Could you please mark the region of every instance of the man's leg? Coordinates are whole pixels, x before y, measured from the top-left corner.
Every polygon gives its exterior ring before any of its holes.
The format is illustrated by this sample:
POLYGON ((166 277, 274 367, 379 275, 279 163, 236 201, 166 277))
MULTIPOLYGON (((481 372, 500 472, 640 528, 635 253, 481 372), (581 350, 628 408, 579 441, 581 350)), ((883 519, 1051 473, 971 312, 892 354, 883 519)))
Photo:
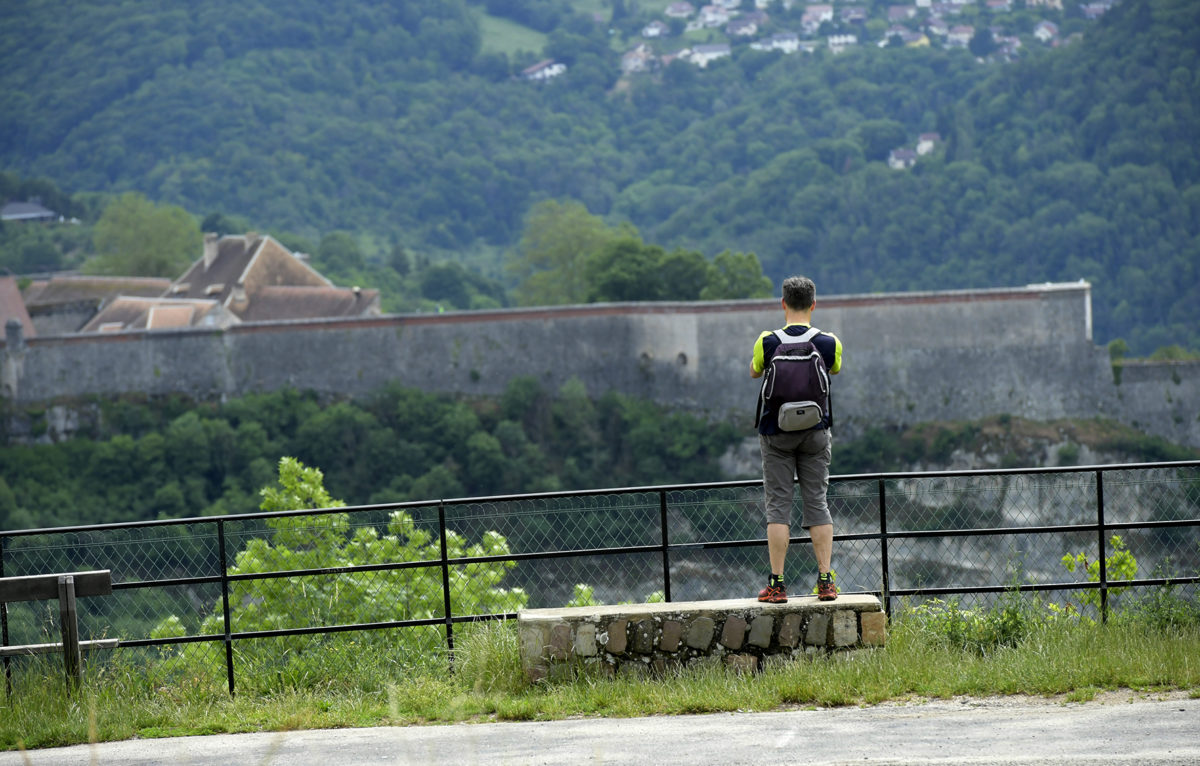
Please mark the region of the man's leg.
POLYGON ((790 537, 790 525, 775 523, 767 523, 767 537, 771 574, 782 576, 784 572, 784 564, 790 537))
POLYGON ((819 573, 823 574, 829 572, 831 568, 831 558, 833 543, 833 524, 825 524, 812 527, 808 530, 812 539, 814 554, 818 565, 819 573))
POLYGON ((789 450, 782 449, 778 442, 787 442, 787 438, 760 435, 764 481, 764 505, 769 559, 771 574, 768 584, 758 595, 758 600, 774 603, 787 602, 786 587, 783 580, 785 559, 790 535, 791 512, 794 494, 794 461, 789 450))
POLYGON ((828 508, 827 494, 832 441, 829 431, 811 432, 800 449, 797 460, 797 472, 800 482, 804 510, 802 523, 812 539, 814 556, 817 561, 819 573, 817 589, 818 597, 822 601, 836 599, 836 589, 830 576, 833 541, 833 521, 828 508))

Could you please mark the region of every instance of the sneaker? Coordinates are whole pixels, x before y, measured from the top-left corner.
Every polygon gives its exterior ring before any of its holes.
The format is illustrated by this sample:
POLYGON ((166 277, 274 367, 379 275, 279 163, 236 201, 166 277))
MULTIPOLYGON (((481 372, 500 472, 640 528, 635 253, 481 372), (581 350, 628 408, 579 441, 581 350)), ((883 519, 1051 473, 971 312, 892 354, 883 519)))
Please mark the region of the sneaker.
POLYGON ((836 599, 838 594, 837 588, 832 578, 827 580, 818 579, 816 590, 819 601, 831 601, 836 599))
POLYGON ((758 601, 772 603, 785 603, 788 601, 786 589, 783 585, 769 585, 758 593, 758 601))

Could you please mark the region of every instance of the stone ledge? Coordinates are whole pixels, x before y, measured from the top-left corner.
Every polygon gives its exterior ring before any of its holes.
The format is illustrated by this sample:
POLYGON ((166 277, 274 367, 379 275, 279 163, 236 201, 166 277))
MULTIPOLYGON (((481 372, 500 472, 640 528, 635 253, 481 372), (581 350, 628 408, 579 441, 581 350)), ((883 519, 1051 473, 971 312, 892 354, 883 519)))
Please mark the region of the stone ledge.
POLYGON ((567 676, 576 667, 594 665, 620 673, 641 674, 696 664, 719 663, 743 671, 759 669, 766 658, 778 656, 785 658, 812 653, 883 645, 886 639, 886 618, 878 598, 867 595, 843 595, 834 601, 822 602, 814 596, 793 597, 785 604, 761 603, 754 599, 614 605, 523 610, 517 614, 521 657, 525 672, 533 681, 567 676))

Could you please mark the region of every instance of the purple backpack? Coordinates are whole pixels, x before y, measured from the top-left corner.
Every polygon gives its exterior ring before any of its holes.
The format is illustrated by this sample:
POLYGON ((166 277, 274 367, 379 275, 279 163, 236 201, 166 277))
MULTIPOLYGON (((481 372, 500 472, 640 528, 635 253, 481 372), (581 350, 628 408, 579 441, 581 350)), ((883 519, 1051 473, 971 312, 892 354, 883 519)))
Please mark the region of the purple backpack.
POLYGON ((767 367, 760 392, 759 419, 768 408, 777 411, 777 424, 781 431, 797 431, 820 427, 827 416, 831 428, 832 420, 829 376, 824 359, 812 341, 820 331, 814 326, 800 336, 793 336, 781 329, 774 332, 780 342, 767 367))

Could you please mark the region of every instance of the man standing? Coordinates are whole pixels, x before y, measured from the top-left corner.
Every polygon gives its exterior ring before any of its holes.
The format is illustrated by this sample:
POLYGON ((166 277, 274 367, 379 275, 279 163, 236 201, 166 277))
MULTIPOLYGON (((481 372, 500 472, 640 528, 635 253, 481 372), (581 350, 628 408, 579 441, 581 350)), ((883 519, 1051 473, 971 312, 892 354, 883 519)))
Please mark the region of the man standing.
MULTIPOLYGON (((784 563, 790 539, 790 527, 795 477, 799 478, 802 502, 802 527, 809 532, 818 566, 817 594, 820 601, 836 600, 837 592, 831 571, 833 525, 827 502, 827 491, 831 458, 831 414, 827 397, 817 423, 803 430, 786 431, 780 428, 778 414, 781 403, 764 392, 760 393, 757 417, 763 471, 768 550, 771 572, 768 585, 758 594, 758 600, 773 603, 786 603, 787 593, 784 578, 784 563)), ((837 374, 841 370, 842 344, 835 335, 818 331, 810 332, 816 289, 811 279, 794 275, 783 282, 781 304, 785 314, 785 326, 780 332, 764 331, 755 342, 750 372, 752 378, 761 378, 787 337, 795 337, 797 344, 809 340, 823 363, 822 373, 837 374)))

